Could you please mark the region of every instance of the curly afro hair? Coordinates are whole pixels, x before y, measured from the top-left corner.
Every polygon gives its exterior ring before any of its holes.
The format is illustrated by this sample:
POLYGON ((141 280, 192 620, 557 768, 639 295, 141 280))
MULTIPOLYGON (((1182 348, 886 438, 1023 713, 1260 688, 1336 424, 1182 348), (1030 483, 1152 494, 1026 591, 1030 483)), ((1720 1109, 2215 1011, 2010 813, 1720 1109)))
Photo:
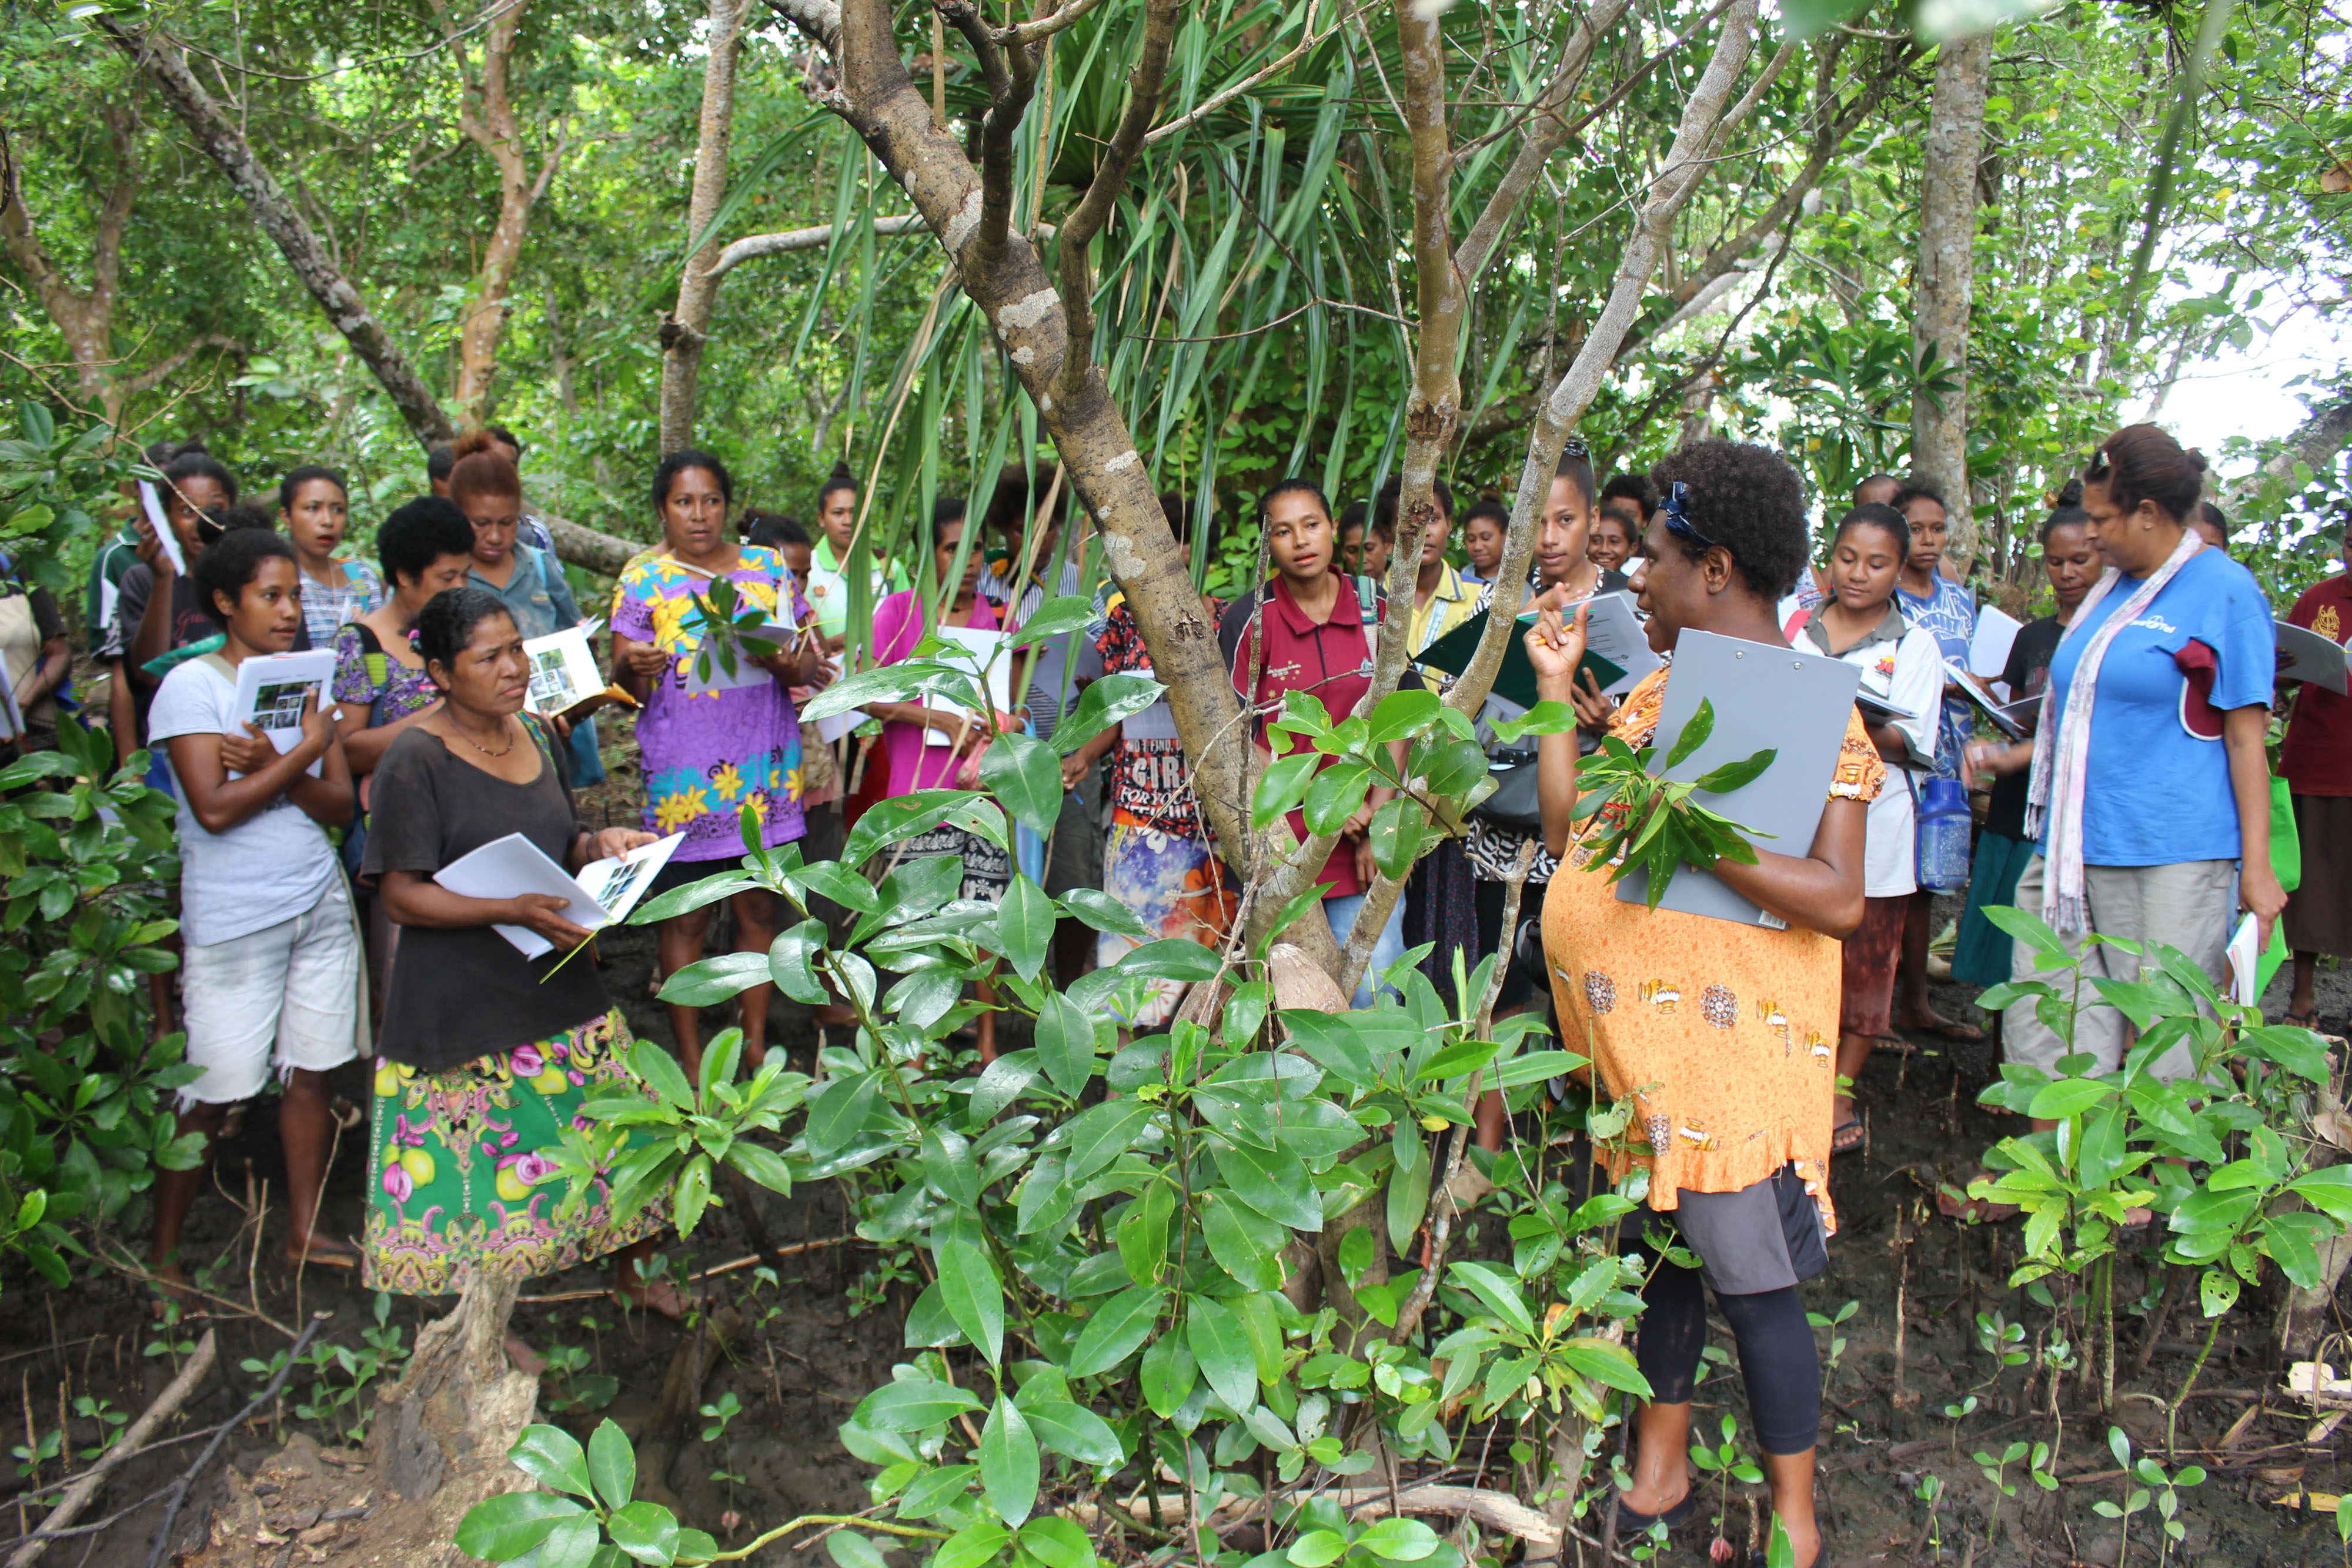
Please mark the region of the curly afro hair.
MULTIPOLYGON (((1711 438, 1686 445, 1657 464, 1651 476, 1663 494, 1677 482, 1687 486, 1687 518, 1696 530, 1727 551, 1754 594, 1775 601, 1792 590, 1809 563, 1809 538, 1801 481, 1794 468, 1769 448, 1711 438)), ((1679 537, 1675 541, 1691 560, 1703 559, 1705 549, 1679 537)))

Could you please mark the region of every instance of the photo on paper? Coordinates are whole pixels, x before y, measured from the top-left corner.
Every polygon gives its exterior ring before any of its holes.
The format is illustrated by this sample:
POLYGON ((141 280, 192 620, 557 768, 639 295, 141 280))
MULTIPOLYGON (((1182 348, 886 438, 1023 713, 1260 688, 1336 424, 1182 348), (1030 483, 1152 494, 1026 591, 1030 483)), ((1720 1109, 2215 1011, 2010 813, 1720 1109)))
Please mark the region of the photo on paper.
POLYGON ((258 688, 251 723, 266 731, 300 730, 305 702, 313 687, 307 682, 267 684, 258 688))
POLYGON ((596 664, 590 640, 599 622, 585 622, 541 637, 527 640, 524 644, 529 677, 527 702, 531 711, 545 716, 555 716, 604 692, 606 683, 596 664))

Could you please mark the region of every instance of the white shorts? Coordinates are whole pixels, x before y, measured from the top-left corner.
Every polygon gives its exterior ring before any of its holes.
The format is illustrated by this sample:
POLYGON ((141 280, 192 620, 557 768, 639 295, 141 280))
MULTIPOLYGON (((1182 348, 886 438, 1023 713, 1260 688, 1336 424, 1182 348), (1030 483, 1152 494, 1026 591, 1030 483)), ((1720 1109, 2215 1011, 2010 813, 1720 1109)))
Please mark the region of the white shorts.
POLYGON ((184 948, 182 988, 187 1041, 185 1061, 205 1070, 203 1076, 180 1090, 180 1104, 232 1104, 260 1092, 273 1058, 281 1079, 294 1069, 324 1071, 353 1060, 357 1053, 361 951, 346 884, 339 875, 315 906, 299 916, 229 941, 184 948))

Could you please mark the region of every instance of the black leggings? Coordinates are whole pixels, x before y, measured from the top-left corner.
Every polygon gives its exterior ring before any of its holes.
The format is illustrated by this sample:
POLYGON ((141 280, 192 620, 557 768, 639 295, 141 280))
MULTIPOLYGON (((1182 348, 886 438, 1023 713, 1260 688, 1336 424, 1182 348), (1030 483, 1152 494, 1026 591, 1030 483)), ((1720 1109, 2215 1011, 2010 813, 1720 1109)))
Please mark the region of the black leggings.
MULTIPOLYGON (((1776 1457, 1798 1454, 1815 1448, 1822 1406, 1819 1352, 1796 1286, 1754 1294, 1716 1296, 1734 1333, 1753 1419, 1762 1448, 1776 1457)), ((1688 1404, 1694 1397, 1697 1371, 1707 1333, 1705 1288, 1700 1272, 1658 1260, 1643 1295, 1646 1305, 1637 1327, 1636 1360, 1659 1405, 1688 1404)), ((1655 1260, 1655 1253, 1640 1249, 1645 1263, 1655 1260)))

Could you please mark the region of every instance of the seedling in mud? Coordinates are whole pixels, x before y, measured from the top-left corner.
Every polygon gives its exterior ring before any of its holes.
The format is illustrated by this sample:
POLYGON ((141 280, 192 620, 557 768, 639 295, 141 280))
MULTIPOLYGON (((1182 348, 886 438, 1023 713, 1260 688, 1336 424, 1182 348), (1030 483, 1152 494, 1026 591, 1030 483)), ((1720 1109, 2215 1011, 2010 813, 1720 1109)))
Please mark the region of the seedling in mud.
POLYGON ((1834 1331, 1855 1315, 1859 1308, 1858 1300, 1849 1300, 1832 1316, 1808 1311, 1806 1315, 1809 1326, 1817 1331, 1828 1331, 1830 1337, 1823 1357, 1823 1379, 1825 1390, 1837 1371, 1849 1342, 1834 1331))
POLYGON ((2005 1472, 2008 1466, 2027 1456, 2030 1448, 2025 1441, 2012 1441, 1998 1458, 1984 1450, 1978 1450, 1973 1457, 1986 1478, 2004 1498, 2014 1498, 2018 1492, 2018 1485, 2005 1479, 2005 1472))
POLYGON ((2168 1560, 2171 1545, 2186 1541, 2187 1529, 2179 1516, 2179 1490, 2201 1484, 2207 1474, 2201 1467, 2190 1463, 2169 1474, 2149 1456, 2133 1459, 2130 1437, 2119 1427, 2111 1427, 2108 1436, 2109 1448, 2124 1471, 2121 1505, 2102 1499, 2094 1503, 2095 1512, 2122 1521, 2126 1548, 2130 1517, 2154 1506, 2160 1520, 2163 1539, 2159 1542, 2159 1568, 2168 1560))
POLYGON ((83 1395, 74 1397, 72 1407, 75 1414, 96 1424, 100 1440, 95 1445, 76 1450, 78 1457, 86 1462, 98 1458, 111 1443, 115 1435, 130 1420, 127 1413, 117 1410, 111 1401, 83 1395))
POLYGON ((1939 1506, 1944 1489, 1940 1477, 1931 1471, 1922 1475, 1915 1490, 1915 1497, 1926 1505, 1927 1515, 1923 1538, 1940 1555, 1941 1548, 1939 1506))
POLYGON ((1979 1347, 2002 1369, 2026 1364, 2031 1359, 2030 1353, 2021 1348, 2027 1333, 2022 1323, 2011 1322, 1998 1311, 1979 1312, 1976 1321, 1979 1347))

